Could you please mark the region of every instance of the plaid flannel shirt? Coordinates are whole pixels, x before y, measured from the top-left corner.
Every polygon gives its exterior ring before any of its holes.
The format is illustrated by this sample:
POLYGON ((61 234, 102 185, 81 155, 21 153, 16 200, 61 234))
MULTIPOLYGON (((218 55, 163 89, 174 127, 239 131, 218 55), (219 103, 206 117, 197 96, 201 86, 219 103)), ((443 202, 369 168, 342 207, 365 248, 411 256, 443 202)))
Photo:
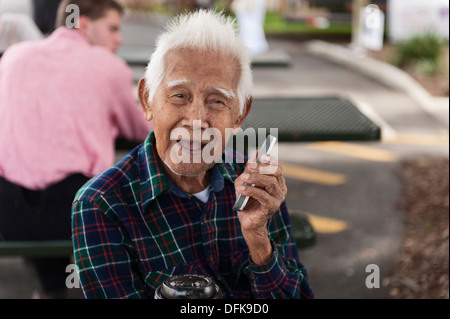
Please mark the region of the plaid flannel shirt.
POLYGON ((224 298, 312 298, 313 294, 306 279, 306 270, 300 262, 291 229, 287 208, 284 203, 267 224, 274 254, 266 264, 257 265, 252 262, 247 245, 242 235, 237 214, 232 208, 235 198, 234 180, 244 171, 245 164, 229 163, 217 163, 211 170, 210 196, 206 204, 176 187, 164 173, 156 159, 153 132, 143 143, 112 168, 97 176, 79 190, 73 204, 72 224, 74 255, 82 288, 86 298, 153 298, 155 290, 165 279, 178 274, 201 274, 214 278, 223 290, 224 298))

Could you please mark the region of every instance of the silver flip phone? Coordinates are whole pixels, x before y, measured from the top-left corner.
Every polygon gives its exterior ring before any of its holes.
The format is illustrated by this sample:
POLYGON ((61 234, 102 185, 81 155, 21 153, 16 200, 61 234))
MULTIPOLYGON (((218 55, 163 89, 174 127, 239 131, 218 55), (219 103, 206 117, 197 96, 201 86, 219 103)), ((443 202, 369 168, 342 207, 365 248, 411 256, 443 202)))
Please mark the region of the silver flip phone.
MULTIPOLYGON (((266 139, 261 148, 259 149, 258 154, 256 161, 258 163, 260 163, 263 155, 269 155, 272 150, 274 147, 277 139, 273 136, 269 135, 266 139)), ((245 196, 241 194, 239 194, 237 199, 233 207, 234 210, 239 211, 243 210, 245 207, 249 199, 249 196, 245 196)), ((250 184, 244 183, 248 186, 255 186, 254 184, 250 184)))

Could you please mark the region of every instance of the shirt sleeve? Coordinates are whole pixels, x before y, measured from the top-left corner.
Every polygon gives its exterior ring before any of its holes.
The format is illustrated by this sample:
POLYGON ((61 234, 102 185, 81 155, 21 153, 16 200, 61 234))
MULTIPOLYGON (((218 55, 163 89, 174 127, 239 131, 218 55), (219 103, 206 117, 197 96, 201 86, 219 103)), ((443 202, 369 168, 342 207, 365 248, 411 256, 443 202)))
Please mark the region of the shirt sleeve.
POLYGON ((121 298, 138 299, 147 298, 147 294, 143 283, 139 274, 136 270, 134 259, 131 254, 131 245, 121 231, 117 224, 112 220, 93 203, 81 201, 73 203, 72 226, 72 236, 74 251, 74 257, 78 272, 80 283, 84 294, 87 299, 117 299, 121 298))
POLYGON ((254 297, 258 299, 309 299, 314 298, 314 296, 307 279, 307 273, 306 269, 300 261, 291 228, 288 212, 285 204, 283 204, 278 212, 272 218, 268 226, 273 252, 272 258, 267 263, 260 265, 256 265, 250 260, 248 265, 243 269, 249 280, 254 297))

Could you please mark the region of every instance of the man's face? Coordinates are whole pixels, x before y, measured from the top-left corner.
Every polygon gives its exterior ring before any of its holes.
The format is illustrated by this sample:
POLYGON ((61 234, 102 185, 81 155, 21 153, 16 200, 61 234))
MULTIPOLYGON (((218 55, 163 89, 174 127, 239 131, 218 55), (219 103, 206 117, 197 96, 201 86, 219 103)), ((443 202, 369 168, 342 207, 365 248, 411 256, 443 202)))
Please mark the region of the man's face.
POLYGON ((205 52, 187 49, 169 51, 165 58, 165 76, 151 103, 147 103, 153 122, 158 155, 164 163, 173 173, 183 176, 197 176, 212 167, 216 163, 211 158, 219 159, 224 150, 230 134, 233 129, 240 127, 244 119, 239 113, 239 103, 236 92, 240 77, 240 73, 236 60, 216 52, 205 52), (213 141, 222 143, 215 145, 213 141), (206 134, 211 132, 216 135, 206 134), (179 135, 184 132, 184 136, 179 135))
POLYGON ((85 33, 87 37, 89 42, 94 45, 100 45, 108 48, 114 53, 122 43, 122 37, 120 31, 121 26, 122 18, 121 14, 116 10, 111 9, 107 11, 104 17, 96 20, 89 20, 89 23, 85 33))

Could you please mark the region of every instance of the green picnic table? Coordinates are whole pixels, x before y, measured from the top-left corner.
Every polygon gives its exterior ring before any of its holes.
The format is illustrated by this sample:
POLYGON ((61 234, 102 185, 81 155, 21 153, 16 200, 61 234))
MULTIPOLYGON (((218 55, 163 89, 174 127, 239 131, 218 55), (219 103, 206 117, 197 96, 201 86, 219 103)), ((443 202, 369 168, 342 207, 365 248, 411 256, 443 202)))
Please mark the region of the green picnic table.
MULTIPOLYGON (((252 58, 252 67, 288 67, 292 64, 292 59, 290 55, 283 50, 279 49, 270 49, 269 51, 254 55, 252 58)), ((117 51, 117 55, 123 59, 131 66, 147 66, 151 55, 155 49, 153 47, 141 46, 122 46, 117 51)))

